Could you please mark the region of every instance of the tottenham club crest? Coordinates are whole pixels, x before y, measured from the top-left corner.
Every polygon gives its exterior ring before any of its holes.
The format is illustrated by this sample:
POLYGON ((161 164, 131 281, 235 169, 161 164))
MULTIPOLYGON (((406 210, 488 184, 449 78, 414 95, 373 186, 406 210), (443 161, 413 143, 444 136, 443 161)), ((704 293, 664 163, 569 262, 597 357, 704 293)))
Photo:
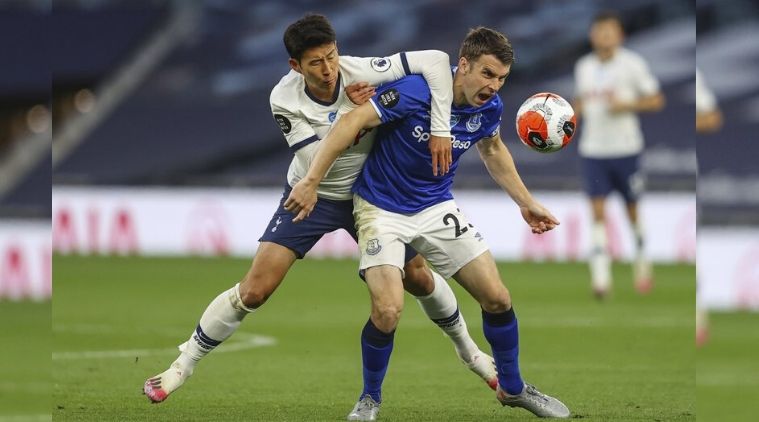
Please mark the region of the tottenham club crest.
POLYGON ((381 250, 383 246, 379 245, 379 240, 375 238, 376 239, 372 239, 368 240, 366 249, 366 253, 369 255, 374 255, 378 254, 381 250))
POLYGON ((371 66, 375 71, 380 72, 384 72, 388 70, 390 68, 391 64, 390 60, 387 58, 375 58, 371 60, 371 66))
POLYGON ((482 115, 481 113, 477 113, 473 115, 471 115, 466 124, 466 127, 469 132, 474 132, 478 130, 481 126, 482 122, 481 121, 482 115))

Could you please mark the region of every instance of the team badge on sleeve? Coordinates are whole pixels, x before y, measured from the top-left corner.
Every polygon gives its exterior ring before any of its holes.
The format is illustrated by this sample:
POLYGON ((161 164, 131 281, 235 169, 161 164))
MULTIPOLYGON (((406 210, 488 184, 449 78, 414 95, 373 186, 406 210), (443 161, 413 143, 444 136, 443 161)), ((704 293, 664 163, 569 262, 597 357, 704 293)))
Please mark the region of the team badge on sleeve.
POLYGON ((400 93, 396 89, 392 88, 388 90, 383 92, 379 96, 379 101, 382 106, 386 108, 391 108, 398 104, 400 97, 400 93))
POLYGON ((292 126, 289 120, 284 116, 280 114, 274 114, 274 117, 280 128, 284 134, 288 134, 291 130, 292 126))
POLYGON ((388 70, 390 68, 391 64, 390 59, 386 58, 373 58, 371 61, 371 66, 375 71, 380 72, 384 72, 388 70))
POLYGON ((491 138, 499 134, 500 130, 500 125, 495 128, 495 130, 487 137, 491 138))

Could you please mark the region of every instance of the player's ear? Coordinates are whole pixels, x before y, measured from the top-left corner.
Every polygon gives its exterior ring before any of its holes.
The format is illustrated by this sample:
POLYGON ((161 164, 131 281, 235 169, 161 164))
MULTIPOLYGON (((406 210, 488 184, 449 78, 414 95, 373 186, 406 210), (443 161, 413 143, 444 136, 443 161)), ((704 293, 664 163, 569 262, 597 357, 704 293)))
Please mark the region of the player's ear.
POLYGON ((293 70, 297 72, 302 74, 302 72, 298 61, 293 58, 288 59, 288 63, 293 70))
POLYGON ((458 66, 460 70, 461 69, 463 73, 468 73, 469 69, 469 64, 468 60, 464 57, 463 56, 459 58, 458 66))

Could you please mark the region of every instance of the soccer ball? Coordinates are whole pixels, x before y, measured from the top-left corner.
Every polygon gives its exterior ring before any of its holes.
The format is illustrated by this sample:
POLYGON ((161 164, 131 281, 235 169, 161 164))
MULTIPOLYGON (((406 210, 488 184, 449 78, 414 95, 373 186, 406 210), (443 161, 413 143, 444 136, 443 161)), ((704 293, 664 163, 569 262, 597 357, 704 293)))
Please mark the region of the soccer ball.
POLYGON ((534 150, 545 153, 558 151, 570 142, 575 132, 576 126, 576 119, 574 111, 569 102, 557 94, 544 92, 529 97, 519 108, 516 119, 516 130, 522 143, 534 150))

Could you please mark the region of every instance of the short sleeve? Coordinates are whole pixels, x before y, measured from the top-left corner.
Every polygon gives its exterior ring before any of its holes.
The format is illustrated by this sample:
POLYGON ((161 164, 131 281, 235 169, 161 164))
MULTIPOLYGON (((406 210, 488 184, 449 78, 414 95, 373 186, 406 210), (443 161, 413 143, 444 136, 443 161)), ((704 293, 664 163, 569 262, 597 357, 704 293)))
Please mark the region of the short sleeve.
POLYGON ((582 92, 581 81, 582 63, 582 59, 577 61, 574 67, 574 94, 575 98, 581 98, 583 93, 582 92))
MULTIPOLYGON (((376 85, 397 80, 409 74, 410 74, 406 57, 406 53, 398 53, 388 57, 379 57, 369 58, 349 56, 340 56, 341 65, 355 80, 355 82, 361 81, 367 82, 371 85, 376 85)), ((352 79, 349 84, 354 82, 352 79)))
POLYGON ((488 111, 488 115, 487 122, 488 124, 483 132, 486 138, 491 138, 497 135, 500 131, 501 119, 502 121, 503 105, 499 98, 495 107, 488 111))
POLYGON ((378 115, 381 119, 383 123, 399 120, 419 111, 427 111, 429 114, 430 102, 430 93, 429 88, 423 77, 413 75, 382 86, 377 89, 377 92, 370 100, 378 115))
POLYGON ((707 86, 700 72, 697 69, 696 74, 696 111, 700 113, 714 111, 717 107, 717 102, 714 95, 707 86))
POLYGON ((318 140, 316 133, 311 126, 303 117, 300 113, 295 113, 283 107, 272 103, 271 107, 274 119, 282 132, 287 142, 290 149, 294 152, 307 145, 318 140))
POLYGON ((637 91, 642 95, 646 96, 657 94, 660 90, 659 82, 655 76, 652 73, 648 65, 642 57, 636 57, 634 67, 635 83, 637 91))

